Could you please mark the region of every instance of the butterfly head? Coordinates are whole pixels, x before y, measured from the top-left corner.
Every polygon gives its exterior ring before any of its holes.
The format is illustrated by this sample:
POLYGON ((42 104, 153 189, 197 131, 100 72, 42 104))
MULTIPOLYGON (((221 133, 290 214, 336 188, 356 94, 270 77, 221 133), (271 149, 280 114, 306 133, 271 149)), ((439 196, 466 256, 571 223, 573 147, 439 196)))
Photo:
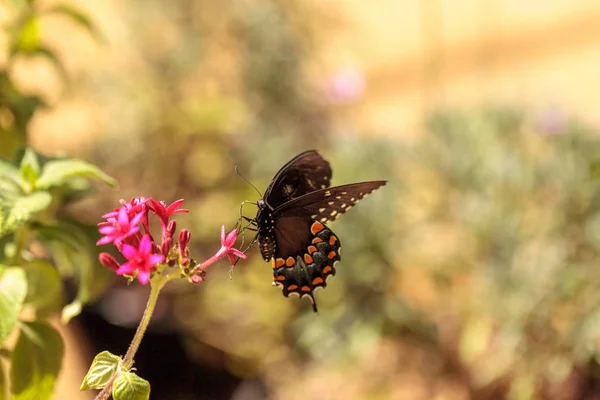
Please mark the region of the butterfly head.
POLYGON ((259 199, 257 202, 257 207, 258 205, 259 210, 263 210, 266 206, 266 204, 264 200, 263 199, 259 199))

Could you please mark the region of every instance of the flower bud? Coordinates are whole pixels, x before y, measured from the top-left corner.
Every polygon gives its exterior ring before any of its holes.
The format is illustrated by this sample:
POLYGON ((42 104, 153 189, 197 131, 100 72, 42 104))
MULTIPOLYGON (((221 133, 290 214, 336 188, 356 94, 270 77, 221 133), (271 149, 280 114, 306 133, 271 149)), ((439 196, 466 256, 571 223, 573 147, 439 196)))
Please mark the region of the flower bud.
POLYGON ((191 233, 190 231, 186 229, 182 229, 179 234, 178 240, 179 250, 182 257, 187 257, 189 253, 188 248, 187 248, 191 238, 191 233))
POLYGON ((176 222, 177 221, 174 220, 170 221, 165 229, 164 235, 166 236, 164 237, 168 237, 172 238, 173 237, 176 230, 176 222))
POLYGON ((120 268, 120 266, 113 256, 108 253, 102 251, 99 255, 99 261, 105 266, 115 271, 120 268))

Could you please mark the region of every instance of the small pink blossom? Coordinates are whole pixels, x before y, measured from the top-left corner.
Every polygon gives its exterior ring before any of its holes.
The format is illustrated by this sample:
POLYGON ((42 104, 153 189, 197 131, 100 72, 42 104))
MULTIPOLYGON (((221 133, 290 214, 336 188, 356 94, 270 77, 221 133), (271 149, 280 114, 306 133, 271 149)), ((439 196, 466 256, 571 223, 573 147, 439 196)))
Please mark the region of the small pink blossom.
POLYGON ((219 258, 223 258, 226 254, 232 264, 235 264, 236 261, 234 257, 238 257, 244 259, 248 258, 243 252, 237 249, 233 248, 237 239, 237 229, 233 230, 225 236, 225 228, 226 227, 222 226, 221 231, 221 249, 217 252, 216 256, 219 258))
POLYGON ((132 275, 137 271, 138 280, 143 284, 147 284, 151 273, 156 265, 164 261, 165 257, 160 254, 151 254, 153 244, 149 235, 144 235, 137 249, 130 245, 124 243, 121 250, 122 254, 129 261, 120 266, 116 274, 123 275, 132 275))
POLYGON ((124 207, 123 207, 118 210, 117 218, 112 217, 108 217, 108 221, 101 223, 100 226, 99 232, 105 236, 96 242, 97 245, 101 245, 113 242, 116 246, 126 238, 139 232, 139 228, 138 225, 144 215, 143 212, 136 214, 131 218, 124 207))
POLYGON ((149 207, 160 219, 162 225, 165 226, 167 225, 169 217, 174 214, 181 213, 186 213, 190 211, 186 209, 179 209, 178 207, 183 203, 184 199, 180 199, 174 202, 170 205, 166 207, 166 202, 162 201, 157 201, 152 199, 149 205, 149 207))

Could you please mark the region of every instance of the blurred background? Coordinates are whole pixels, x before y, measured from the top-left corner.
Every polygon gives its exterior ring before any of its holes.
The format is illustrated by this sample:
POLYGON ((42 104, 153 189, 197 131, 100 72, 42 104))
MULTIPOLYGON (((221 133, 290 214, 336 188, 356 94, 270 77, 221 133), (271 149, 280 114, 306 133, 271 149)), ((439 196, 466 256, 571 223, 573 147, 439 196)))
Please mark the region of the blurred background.
MULTIPOLYGON (((118 192, 104 189, 69 208, 69 213, 92 225, 121 198, 149 196, 171 202, 182 197, 191 213, 179 216, 177 226, 191 229, 195 259, 207 258, 218 249, 220 225, 233 226, 241 200, 257 200, 257 193, 234 173, 235 166, 262 191, 282 164, 301 151, 315 147, 333 165, 333 184, 385 178, 389 183, 331 226, 344 244, 344 257, 327 289, 318 293, 319 315, 314 315, 308 302, 285 298, 271 284, 271 269, 255 251, 230 274, 226 261, 212 268, 204 285, 174 284, 165 291, 136 361, 137 372, 152 383, 152 399, 600 399, 600 146, 597 95, 600 91, 600 2, 589 0, 459 0, 379 1, 339 0, 179 0, 91 0, 69 3, 82 14, 48 13, 28 25, 27 10, 51 10, 58 1, 9 1, 0 6, 3 34, 0 156, 10 158, 18 145, 27 143, 47 155, 70 155, 95 163, 121 183, 118 192), (25 49, 49 48, 54 56, 35 50, 17 58, 9 55, 15 43, 25 49)), ((93 355, 104 349, 123 355, 144 308, 148 288, 114 279, 101 297, 63 330, 68 355, 56 399, 90 399, 94 396, 77 390, 93 355)))

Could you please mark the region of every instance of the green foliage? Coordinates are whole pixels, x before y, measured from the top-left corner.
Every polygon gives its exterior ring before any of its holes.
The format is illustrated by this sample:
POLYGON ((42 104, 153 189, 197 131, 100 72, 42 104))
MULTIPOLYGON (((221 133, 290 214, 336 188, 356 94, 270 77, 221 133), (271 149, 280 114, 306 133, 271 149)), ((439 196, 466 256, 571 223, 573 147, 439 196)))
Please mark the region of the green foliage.
POLYGON ((57 186, 63 185, 72 178, 77 177, 85 177, 96 178, 113 187, 116 187, 116 181, 112 178, 93 165, 79 160, 73 160, 63 159, 61 160, 52 160, 45 164, 40 177, 36 182, 36 186, 42 189, 46 189, 57 186))
MULTIPOLYGON (((57 160, 41 158, 30 149, 26 149, 18 169, 5 162, 0 163, 0 182, 5 182, 11 190, 0 193, 0 235, 5 237, 4 246, 0 255, 0 262, 18 267, 2 267, 0 278, 0 341, 4 341, 12 331, 24 306, 35 309, 37 319, 44 319, 62 309, 63 320, 67 322, 81 311, 82 306, 100 292, 107 281, 96 273, 96 255, 94 245, 94 228, 90 229, 57 215, 57 206, 75 192, 86 190, 88 185, 74 187, 71 182, 85 178, 97 178, 109 184, 114 184, 114 180, 84 161, 63 159, 57 160), (79 284, 77 296, 71 304, 63 307, 63 292, 62 279, 73 278, 79 284), (46 248, 50 258, 35 258, 28 250, 28 245, 33 239, 46 248)), ((11 386, 15 399, 50 399, 62 357, 62 343, 59 335, 54 329, 42 322, 21 323, 21 334, 11 356, 11 386)))
POLYGON ((5 202, 4 207, 6 209, 6 220, 0 230, 3 236, 4 235, 15 232, 20 227, 28 221, 32 219, 36 214, 47 209, 51 205, 52 198, 51 194, 44 191, 42 191, 22 196, 12 203, 5 202))
POLYGON ((408 171, 402 213, 403 225, 411 227, 403 235, 402 253, 404 259, 417 265, 429 276, 439 302, 439 314, 461 326, 456 339, 460 358, 471 372, 474 385, 481 386, 507 375, 515 379, 510 391, 518 398, 529 398, 543 382, 562 382, 575 367, 596 362, 600 355, 597 345, 598 295, 600 291, 600 182, 593 172, 600 156, 600 142, 594 133, 574 123, 567 123, 556 131, 544 131, 522 113, 504 109, 494 109, 476 113, 441 112, 428 119, 428 133, 403 162, 403 170, 408 171))
POLYGON ((121 358, 106 351, 104 351, 96 355, 81 385, 80 390, 95 389, 103 389, 109 382, 116 372, 121 362, 121 358))
POLYGON ((11 356, 11 391, 15 400, 37 400, 50 399, 62 361, 63 351, 63 343, 60 334, 48 324, 40 322, 33 322, 29 323, 22 323, 19 337, 11 356))
POLYGON ((150 383, 132 372, 125 372, 120 374, 115 381, 112 392, 112 395, 115 400, 145 400, 149 399, 150 393, 150 383))
POLYGON ((11 332, 17 321, 20 310, 27 294, 27 284, 26 275, 23 269, 16 267, 7 267, 0 265, 0 343, 4 342, 11 332))

